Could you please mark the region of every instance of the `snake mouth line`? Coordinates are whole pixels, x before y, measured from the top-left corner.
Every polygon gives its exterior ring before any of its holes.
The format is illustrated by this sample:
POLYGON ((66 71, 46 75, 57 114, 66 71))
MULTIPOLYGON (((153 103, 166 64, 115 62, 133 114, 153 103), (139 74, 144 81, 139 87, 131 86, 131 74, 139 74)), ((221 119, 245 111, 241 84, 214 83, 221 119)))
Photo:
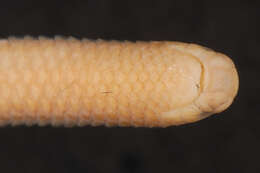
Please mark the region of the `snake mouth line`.
MULTIPOLYGON (((203 119, 213 114, 213 112, 205 110, 197 103, 199 100, 199 99, 203 93, 205 89, 205 83, 204 85, 205 75, 205 65, 199 57, 193 53, 192 53, 189 51, 187 51, 192 44, 178 43, 177 41, 177 44, 179 44, 184 47, 186 48, 184 49, 181 47, 180 49, 178 46, 174 46, 174 49, 188 55, 192 58, 199 62, 201 69, 200 79, 200 83, 199 92, 196 98, 193 99, 191 103, 181 108, 185 109, 185 107, 189 107, 189 106, 193 105, 193 108, 198 110, 200 112, 199 117, 199 119, 203 119)), ((200 46, 200 48, 204 49, 204 51, 209 52, 215 52, 211 49, 209 49, 205 47, 200 46)), ((181 109, 180 107, 179 109, 181 109)))
MULTIPOLYGON (((199 81, 199 84, 195 84, 198 89, 198 93, 196 97, 191 100, 190 102, 183 106, 176 108, 179 109, 186 107, 191 104, 196 102, 196 100, 200 97, 204 90, 204 88, 205 68, 203 62, 196 56, 188 52, 182 51, 184 50, 179 49, 176 47, 174 47, 175 50, 182 53, 183 54, 189 55, 190 57, 191 58, 195 60, 199 63, 201 69, 199 81)), ((196 105, 199 109, 201 109, 200 106, 196 105)))

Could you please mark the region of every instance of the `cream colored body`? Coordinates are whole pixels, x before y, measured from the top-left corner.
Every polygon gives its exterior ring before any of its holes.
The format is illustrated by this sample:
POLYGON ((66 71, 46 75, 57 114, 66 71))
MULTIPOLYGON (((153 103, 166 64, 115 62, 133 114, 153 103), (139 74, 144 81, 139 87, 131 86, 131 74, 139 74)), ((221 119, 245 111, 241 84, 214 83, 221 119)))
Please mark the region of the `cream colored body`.
POLYGON ((27 38, 23 39, 0 40, 0 125, 10 124, 14 125, 23 124, 30 125, 34 124, 45 125, 49 124, 70 126, 77 125, 81 126, 85 125, 128 126, 163 127, 188 123, 197 121, 210 115, 225 110, 232 102, 238 90, 238 76, 234 65, 230 59, 224 55, 197 45, 174 42, 140 42, 134 43, 130 42, 77 40, 72 38, 68 39, 59 38, 51 39, 42 38, 36 39, 27 38))

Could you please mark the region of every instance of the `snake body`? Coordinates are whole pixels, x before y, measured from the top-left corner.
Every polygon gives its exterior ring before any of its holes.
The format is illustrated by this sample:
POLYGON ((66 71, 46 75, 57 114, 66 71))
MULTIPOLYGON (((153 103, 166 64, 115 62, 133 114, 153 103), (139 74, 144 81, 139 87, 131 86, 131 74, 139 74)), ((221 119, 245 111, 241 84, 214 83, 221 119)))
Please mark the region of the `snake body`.
POLYGON ((234 64, 231 59, 224 55, 194 44, 167 41, 137 42, 128 42, 93 40, 55 37, 55 39, 26 37, 22 39, 12 38, 0 40, 0 125, 32 125, 36 124, 41 125, 66 126, 103 125, 108 126, 163 127, 188 123, 197 121, 215 113, 225 110, 232 102, 238 90, 238 76, 234 64))

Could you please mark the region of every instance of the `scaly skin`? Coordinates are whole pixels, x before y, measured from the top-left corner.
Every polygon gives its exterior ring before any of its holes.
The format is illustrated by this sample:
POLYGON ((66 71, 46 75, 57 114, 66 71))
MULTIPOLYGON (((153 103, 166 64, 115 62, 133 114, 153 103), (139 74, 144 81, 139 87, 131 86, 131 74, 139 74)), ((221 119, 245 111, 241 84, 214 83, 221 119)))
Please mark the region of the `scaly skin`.
POLYGON ((238 90, 238 77, 233 62, 226 56, 196 45, 174 42, 138 42, 96 41, 58 38, 52 39, 43 38, 35 39, 27 37, 23 39, 12 38, 0 41, 0 125, 17 125, 22 124, 31 125, 35 124, 59 126, 90 125, 123 126, 166 127, 172 125, 178 125, 197 121, 211 114, 225 110, 232 102, 238 90))

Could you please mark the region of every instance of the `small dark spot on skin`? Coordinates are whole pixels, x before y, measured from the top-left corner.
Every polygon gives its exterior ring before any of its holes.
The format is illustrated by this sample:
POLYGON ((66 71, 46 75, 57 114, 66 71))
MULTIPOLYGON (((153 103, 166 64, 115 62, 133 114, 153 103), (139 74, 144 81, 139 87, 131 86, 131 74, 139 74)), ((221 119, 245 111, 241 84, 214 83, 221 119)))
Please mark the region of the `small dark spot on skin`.
POLYGON ((113 93, 110 91, 104 91, 106 92, 101 92, 105 94, 113 93))
POLYGON ((198 85, 197 83, 196 86, 199 90, 200 86, 199 83, 198 85))

